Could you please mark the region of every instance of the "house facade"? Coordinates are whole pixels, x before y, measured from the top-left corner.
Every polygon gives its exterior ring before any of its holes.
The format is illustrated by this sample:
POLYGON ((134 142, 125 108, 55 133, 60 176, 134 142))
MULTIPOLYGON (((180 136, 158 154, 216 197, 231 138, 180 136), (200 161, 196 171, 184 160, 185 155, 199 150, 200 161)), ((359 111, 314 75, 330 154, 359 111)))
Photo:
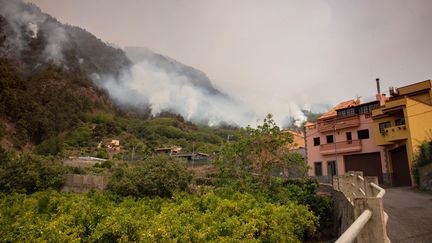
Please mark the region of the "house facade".
POLYGON ((287 145, 287 148, 291 151, 297 152, 298 153, 305 157, 305 139, 304 134, 305 133, 288 129, 281 132, 285 133, 289 133, 292 135, 293 141, 291 144, 287 145))
POLYGON ((390 98, 385 104, 372 112, 373 126, 374 135, 376 143, 384 149, 389 162, 389 171, 392 178, 392 184, 395 186, 410 186, 414 184, 414 179, 411 170, 419 144, 426 139, 432 139, 432 80, 427 80, 396 89, 390 89, 390 98))
POLYGON ((386 97, 379 93, 376 100, 368 103, 360 103, 359 99, 349 100, 339 104, 323 115, 314 123, 308 123, 305 125, 306 157, 309 167, 308 175, 315 177, 322 181, 329 181, 333 175, 341 175, 348 171, 363 171, 364 175, 369 176, 378 176, 380 184, 389 182, 386 154, 383 147, 377 145, 373 129, 374 123, 372 119, 372 111, 385 103, 386 97))

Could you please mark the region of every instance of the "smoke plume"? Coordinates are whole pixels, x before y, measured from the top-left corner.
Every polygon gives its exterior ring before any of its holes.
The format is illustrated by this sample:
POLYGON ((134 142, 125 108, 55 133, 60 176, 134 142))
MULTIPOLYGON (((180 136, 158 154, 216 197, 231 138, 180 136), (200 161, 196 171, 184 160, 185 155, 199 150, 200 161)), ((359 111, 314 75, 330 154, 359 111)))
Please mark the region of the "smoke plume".
POLYGON ((0 15, 4 17, 8 23, 10 28, 9 30, 5 30, 8 37, 4 46, 6 46, 8 50, 2 50, 2 54, 7 57, 20 58, 23 51, 29 48, 30 43, 29 39, 33 39, 45 37, 46 44, 42 53, 44 61, 51 61, 58 65, 60 65, 63 61, 63 47, 68 40, 66 32, 62 25, 41 12, 39 8, 33 4, 27 4, 20 0, 12 1, 4 0, 0 0, 0 15), (43 36, 40 35, 42 31, 43 36))

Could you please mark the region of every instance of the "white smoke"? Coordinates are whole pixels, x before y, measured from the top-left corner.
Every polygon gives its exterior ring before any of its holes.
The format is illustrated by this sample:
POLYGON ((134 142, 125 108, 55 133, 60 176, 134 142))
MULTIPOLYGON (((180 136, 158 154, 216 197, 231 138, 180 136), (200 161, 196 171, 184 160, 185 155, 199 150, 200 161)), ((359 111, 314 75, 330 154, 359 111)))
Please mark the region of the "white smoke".
POLYGON ((30 22, 28 25, 28 29, 31 33, 31 38, 36 39, 34 38, 38 38, 37 37, 39 29, 38 25, 30 22))
POLYGON ((205 122, 209 125, 216 125, 222 122, 234 123, 240 125, 248 125, 250 121, 254 119, 255 115, 244 105, 239 102, 222 95, 215 95, 194 86, 188 81, 188 77, 169 73, 147 61, 142 61, 133 65, 129 70, 122 72, 119 79, 115 79, 110 76, 104 76, 94 75, 93 78, 97 83, 106 88, 112 97, 117 101, 124 104, 141 105, 145 105, 150 104, 154 115, 162 111, 174 111, 180 114, 184 117, 189 120, 200 122, 205 122))
POLYGON ((64 44, 68 41, 68 37, 64 28, 58 24, 53 22, 48 22, 43 25, 43 30, 46 31, 48 37, 46 46, 43 52, 44 57, 46 61, 52 61, 59 66, 63 61, 63 52, 62 52, 64 44))
POLYGON ((11 1, 7 0, 0 0, 0 14, 6 19, 13 31, 7 38, 8 43, 7 44, 12 50, 11 55, 20 56, 23 50, 29 47, 29 42, 26 37, 26 35, 33 39, 40 37, 40 32, 42 31, 47 43, 43 51, 43 58, 47 61, 52 61, 56 64, 59 64, 63 62, 62 48, 67 41, 68 40, 66 32, 60 24, 50 21, 46 15, 42 13, 38 7, 32 4, 26 4, 21 0, 15 0, 11 1))
POLYGON ((111 97, 121 104, 139 106, 143 106, 150 104, 153 116, 162 111, 174 111, 180 114, 187 119, 198 122, 204 122, 210 126, 220 124, 221 122, 235 124, 242 126, 256 126, 268 113, 272 112, 277 123, 281 125, 293 124, 299 127, 306 119, 299 106, 295 103, 291 102, 287 105, 285 110, 275 113, 270 109, 265 109, 261 110, 247 105, 241 101, 222 95, 209 94, 207 91, 192 85, 187 76, 177 75, 168 72, 148 61, 141 61, 134 64, 129 70, 125 70, 117 79, 110 76, 105 76, 93 75, 93 79, 101 86, 108 90, 111 97))

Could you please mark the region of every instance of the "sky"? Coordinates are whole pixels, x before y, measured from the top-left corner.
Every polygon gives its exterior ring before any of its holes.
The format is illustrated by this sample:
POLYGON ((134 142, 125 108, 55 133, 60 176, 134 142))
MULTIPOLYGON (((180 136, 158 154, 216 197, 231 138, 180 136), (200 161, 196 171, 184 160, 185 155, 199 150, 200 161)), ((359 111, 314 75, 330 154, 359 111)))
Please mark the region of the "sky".
POLYGON ((358 97, 365 101, 372 100, 376 92, 375 78, 380 77, 382 90, 387 91, 389 86, 398 87, 432 78, 432 13, 432 1, 428 0, 233 0, 55 0, 28 0, 62 22, 81 27, 105 41, 120 46, 142 46, 204 71, 216 87, 248 104, 254 109, 277 113, 288 113, 296 107, 309 107, 313 104, 333 104, 358 97))

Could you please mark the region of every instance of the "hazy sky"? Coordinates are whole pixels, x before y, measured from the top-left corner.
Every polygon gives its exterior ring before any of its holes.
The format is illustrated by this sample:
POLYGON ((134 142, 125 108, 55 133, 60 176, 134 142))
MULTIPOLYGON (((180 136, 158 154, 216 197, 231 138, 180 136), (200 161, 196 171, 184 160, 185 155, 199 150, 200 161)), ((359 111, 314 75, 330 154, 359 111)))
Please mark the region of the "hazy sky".
POLYGON ((237 96, 258 109, 267 109, 271 112, 286 112, 290 104, 334 103, 359 96, 370 99, 376 92, 375 77, 382 78, 382 90, 388 90, 388 86, 399 86, 432 78, 432 1, 428 0, 262 0, 152 0, 31 0, 43 10, 63 22, 82 27, 105 41, 122 46, 144 46, 204 71, 217 87, 230 94, 237 96))

